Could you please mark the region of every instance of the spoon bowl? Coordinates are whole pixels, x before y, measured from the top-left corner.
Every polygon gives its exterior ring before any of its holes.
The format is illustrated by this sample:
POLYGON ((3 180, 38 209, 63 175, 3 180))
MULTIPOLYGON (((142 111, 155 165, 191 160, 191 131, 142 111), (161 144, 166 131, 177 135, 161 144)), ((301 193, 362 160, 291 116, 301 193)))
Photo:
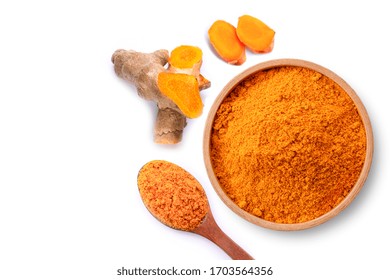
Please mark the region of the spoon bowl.
POLYGON ((139 190, 142 200, 146 207, 153 216, 163 224, 174 229, 192 232, 208 239, 224 250, 226 254, 234 260, 252 260, 253 258, 235 242, 223 232, 216 222, 212 214, 205 191, 198 181, 188 172, 179 166, 167 161, 159 160, 155 160, 147 163, 139 170, 137 181, 139 190))

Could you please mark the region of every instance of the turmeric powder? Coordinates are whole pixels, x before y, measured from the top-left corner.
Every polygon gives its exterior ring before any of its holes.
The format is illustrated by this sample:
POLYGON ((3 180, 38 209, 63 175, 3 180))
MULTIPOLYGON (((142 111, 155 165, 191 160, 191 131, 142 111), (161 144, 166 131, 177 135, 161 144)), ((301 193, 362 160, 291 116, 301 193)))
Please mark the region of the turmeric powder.
POLYGON ((138 176, 138 185, 141 197, 148 210, 159 220, 166 225, 173 228, 186 231, 191 231, 198 227, 202 222, 209 210, 208 200, 205 191, 198 181, 188 172, 175 164, 162 160, 153 160, 144 165, 141 169, 138 176))
POLYGON ((285 224, 300 223, 312 220, 323 215, 339 204, 348 194, 360 175, 366 155, 366 133, 362 120, 354 103, 347 93, 334 81, 318 72, 307 68, 295 66, 281 66, 257 72, 245 79, 234 88, 224 100, 217 111, 212 127, 210 143, 210 152, 213 169, 220 185, 228 196, 243 210, 268 221, 285 224))

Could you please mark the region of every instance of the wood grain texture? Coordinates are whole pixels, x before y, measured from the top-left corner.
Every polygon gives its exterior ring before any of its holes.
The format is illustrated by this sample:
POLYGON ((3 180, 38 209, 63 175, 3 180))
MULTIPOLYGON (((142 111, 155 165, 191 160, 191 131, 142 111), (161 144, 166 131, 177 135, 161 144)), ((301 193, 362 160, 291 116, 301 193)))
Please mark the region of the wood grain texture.
POLYGON ((213 242, 226 252, 233 260, 253 260, 253 257, 251 256, 243 249, 237 244, 221 230, 217 223, 216 223, 211 211, 209 211, 202 224, 193 231, 193 232, 202 236, 208 239, 213 242))

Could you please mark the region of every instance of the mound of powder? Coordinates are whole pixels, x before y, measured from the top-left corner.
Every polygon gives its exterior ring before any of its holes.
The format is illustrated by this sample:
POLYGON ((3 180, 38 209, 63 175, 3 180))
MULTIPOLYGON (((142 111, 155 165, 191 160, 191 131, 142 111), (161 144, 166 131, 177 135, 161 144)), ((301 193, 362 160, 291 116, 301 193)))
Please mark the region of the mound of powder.
POLYGON ((366 138, 364 125, 356 107, 347 93, 335 82, 322 74, 310 69, 292 66, 282 66, 258 72, 247 78, 234 88, 224 100, 217 111, 212 128, 210 146, 211 160, 215 174, 226 194, 242 209, 254 215, 269 221, 280 223, 296 223, 305 222, 316 218, 331 210, 343 200, 357 181, 364 163, 366 152, 366 138))

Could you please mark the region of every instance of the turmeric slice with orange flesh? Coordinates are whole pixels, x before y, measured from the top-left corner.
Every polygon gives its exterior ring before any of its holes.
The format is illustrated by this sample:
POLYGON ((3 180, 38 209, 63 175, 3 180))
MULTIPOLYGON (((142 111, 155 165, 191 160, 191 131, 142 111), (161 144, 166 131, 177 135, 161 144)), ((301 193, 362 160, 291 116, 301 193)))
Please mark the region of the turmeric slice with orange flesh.
POLYGON ((201 115, 203 110, 203 103, 200 96, 199 84, 195 76, 187 74, 180 73, 161 72, 158 76, 158 87, 161 93, 173 101, 178 107, 185 116, 189 118, 195 118, 201 115))
POLYGON ((177 47, 173 50, 172 51, 169 58, 169 62, 170 66, 181 69, 189 69, 196 68, 196 66, 202 63, 202 58, 203 54, 201 49, 197 47, 193 46, 183 45, 178 47, 177 47))
POLYGON ((239 65, 243 64, 246 60, 245 45, 238 39, 236 32, 236 28, 228 22, 221 20, 216 20, 209 29, 208 32, 210 42, 213 47, 218 55, 225 61, 230 64, 239 65))
POLYGON ((269 27, 264 23, 260 20, 254 17, 248 15, 244 15, 239 18, 236 31, 239 39, 249 49, 255 53, 266 53, 272 51, 274 39, 275 31, 269 27))
POLYGON ((169 63, 168 71, 174 73, 183 73, 193 75, 197 78, 199 85, 200 90, 206 89, 210 87, 210 81, 208 80, 200 74, 200 69, 202 65, 202 61, 203 53, 199 47, 187 45, 181 45, 183 46, 176 47, 171 53, 168 61, 169 63))

